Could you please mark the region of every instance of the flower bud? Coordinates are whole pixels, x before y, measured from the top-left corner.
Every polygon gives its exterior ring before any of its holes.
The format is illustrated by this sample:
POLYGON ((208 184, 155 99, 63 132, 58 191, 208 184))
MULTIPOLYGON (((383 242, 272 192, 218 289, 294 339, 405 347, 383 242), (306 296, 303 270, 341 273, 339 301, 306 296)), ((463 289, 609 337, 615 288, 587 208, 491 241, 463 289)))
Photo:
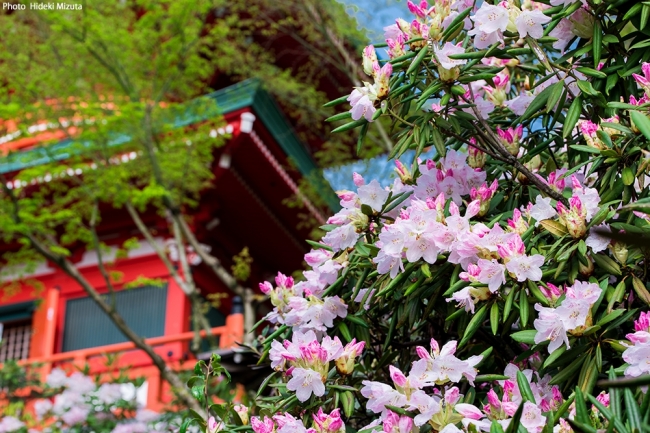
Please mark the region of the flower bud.
POLYGON ((519 125, 518 127, 514 128, 511 127, 506 130, 503 130, 497 127, 497 133, 499 137, 501 142, 511 155, 517 156, 519 152, 519 145, 523 132, 523 126, 519 125))
POLYGON ((249 412, 248 407, 245 406, 241 404, 238 404, 234 406, 234 411, 238 414, 243 425, 248 425, 249 421, 249 412))
POLYGON ((387 96, 389 92, 389 80, 392 73, 392 64, 386 63, 377 73, 375 77, 375 87, 377 98, 381 99, 387 96))
POLYGON ((373 65, 378 62, 378 59, 373 45, 369 45, 364 48, 363 53, 363 69, 366 74, 370 76, 374 76, 374 70, 373 65))
POLYGON ((357 356, 361 354, 365 345, 364 341, 357 343, 355 338, 351 342, 344 347, 343 353, 340 357, 335 360, 335 365, 338 372, 342 375, 350 375, 354 370, 355 361, 357 356))
POLYGON ((389 369, 391 378, 396 386, 403 387, 407 384, 407 379, 403 372, 393 366, 389 366, 389 369))
POLYGON ((627 262, 628 254, 628 250, 626 244, 618 241, 612 240, 609 246, 609 248, 612 253, 614 257, 621 265, 625 265, 627 262))
POLYGON ((594 266, 593 261, 590 256, 586 256, 587 263, 586 265, 579 261, 579 273, 583 276, 588 277, 592 274, 594 270, 594 266))
POLYGON ((345 433, 345 426, 341 418, 340 413, 340 409, 335 409, 329 414, 325 414, 320 407, 317 414, 313 415, 314 423, 314 430, 318 433, 345 433))
POLYGON ((558 202, 557 207, 560 222, 566 226, 569 233, 574 239, 582 238, 585 234, 587 230, 586 219, 587 212, 578 196, 574 196, 569 200, 570 206, 568 210, 561 202, 558 202))
POLYGON ((410 172, 408 168, 402 164, 399 160, 395 160, 396 170, 401 181, 405 184, 409 183, 413 180, 410 172))
MULTIPOLYGON (((468 159, 467 161, 469 166, 475 169, 479 168, 479 169, 484 167, 486 162, 487 156, 483 151, 472 146, 469 146, 468 151, 468 159)), ((473 137, 470 140, 473 144, 477 143, 473 137)))

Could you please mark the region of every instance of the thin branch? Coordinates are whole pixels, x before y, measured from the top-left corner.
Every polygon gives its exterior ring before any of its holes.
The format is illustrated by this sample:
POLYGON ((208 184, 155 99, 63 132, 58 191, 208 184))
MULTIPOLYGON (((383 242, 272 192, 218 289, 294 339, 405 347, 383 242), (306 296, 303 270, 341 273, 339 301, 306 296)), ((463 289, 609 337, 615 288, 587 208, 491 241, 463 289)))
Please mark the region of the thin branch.
POLYGON ((99 238, 97 234, 96 227, 99 209, 98 201, 95 201, 90 221, 90 230, 92 235, 94 247, 96 251, 98 262, 98 267, 100 272, 106 283, 108 289, 111 295, 111 310, 115 312, 116 302, 115 291, 110 277, 104 265, 99 238))

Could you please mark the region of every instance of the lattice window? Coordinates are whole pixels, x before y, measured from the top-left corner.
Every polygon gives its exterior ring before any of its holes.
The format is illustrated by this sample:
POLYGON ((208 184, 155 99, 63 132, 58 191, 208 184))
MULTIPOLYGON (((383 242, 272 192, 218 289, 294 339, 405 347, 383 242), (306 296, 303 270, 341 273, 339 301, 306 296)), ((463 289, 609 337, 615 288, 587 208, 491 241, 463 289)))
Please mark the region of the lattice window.
POLYGON ((27 359, 29 355, 29 346, 32 333, 31 323, 22 321, 9 324, 5 324, 2 328, 2 340, 0 343, 0 362, 4 362, 13 359, 27 359))

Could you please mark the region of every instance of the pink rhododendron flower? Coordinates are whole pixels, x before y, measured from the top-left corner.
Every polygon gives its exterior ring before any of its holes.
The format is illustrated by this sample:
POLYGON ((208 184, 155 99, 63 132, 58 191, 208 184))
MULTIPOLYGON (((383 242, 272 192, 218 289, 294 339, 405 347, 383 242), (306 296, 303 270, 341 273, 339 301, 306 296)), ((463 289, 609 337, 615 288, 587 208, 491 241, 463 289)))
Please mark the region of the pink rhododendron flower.
POLYGON ((643 63, 641 66, 642 75, 638 74, 632 74, 636 82, 639 84, 646 94, 646 96, 650 96, 650 63, 643 63))
POLYGON ((287 389, 296 392, 296 396, 300 402, 306 401, 311 397, 312 393, 318 397, 325 395, 325 388, 321 374, 311 369, 299 368, 294 368, 292 372, 292 377, 287 384, 287 389))
POLYGON ((377 180, 372 180, 369 184, 358 187, 358 195, 361 203, 370 206, 374 211, 379 212, 385 203, 386 199, 388 198, 389 192, 381 186, 377 180))
POLYGON ((525 10, 515 19, 515 24, 521 37, 528 35, 535 39, 540 39, 543 35, 543 29, 542 25, 551 21, 551 18, 545 15, 539 10, 527 11, 529 10, 525 10))
POLYGON ((360 88, 355 88, 347 99, 350 103, 352 107, 350 111, 352 115, 352 120, 358 120, 364 117, 369 122, 373 121, 373 117, 376 110, 374 106, 374 101, 377 100, 377 95, 376 91, 373 87, 366 83, 366 87, 360 88))

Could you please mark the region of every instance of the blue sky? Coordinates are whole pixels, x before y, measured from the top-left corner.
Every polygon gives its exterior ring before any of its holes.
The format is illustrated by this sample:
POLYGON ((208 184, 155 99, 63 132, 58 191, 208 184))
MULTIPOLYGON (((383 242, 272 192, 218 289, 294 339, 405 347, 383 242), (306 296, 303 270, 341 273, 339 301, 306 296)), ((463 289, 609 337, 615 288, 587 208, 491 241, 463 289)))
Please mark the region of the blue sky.
MULTIPOLYGON (((383 42, 383 27, 393 24, 397 17, 406 17, 409 13, 406 6, 406 0, 337 0, 341 3, 347 5, 349 13, 365 28, 371 42, 383 42)), ((374 179, 378 179, 382 185, 387 186, 395 178, 394 161, 389 161, 385 155, 368 160, 360 161, 347 165, 325 170, 324 175, 334 190, 357 190, 352 180, 352 173, 356 171, 364 176, 368 182, 374 179)), ((410 151, 405 153, 400 160, 406 164, 412 163, 414 152, 410 151)), ((433 155, 422 155, 425 158, 433 155)))
POLYGON ((399 17, 403 17, 409 13, 406 7, 406 0, 337 0, 346 5, 350 14, 356 17, 359 22, 365 27, 369 37, 372 42, 383 42, 383 27, 394 23, 395 18, 399 17))

